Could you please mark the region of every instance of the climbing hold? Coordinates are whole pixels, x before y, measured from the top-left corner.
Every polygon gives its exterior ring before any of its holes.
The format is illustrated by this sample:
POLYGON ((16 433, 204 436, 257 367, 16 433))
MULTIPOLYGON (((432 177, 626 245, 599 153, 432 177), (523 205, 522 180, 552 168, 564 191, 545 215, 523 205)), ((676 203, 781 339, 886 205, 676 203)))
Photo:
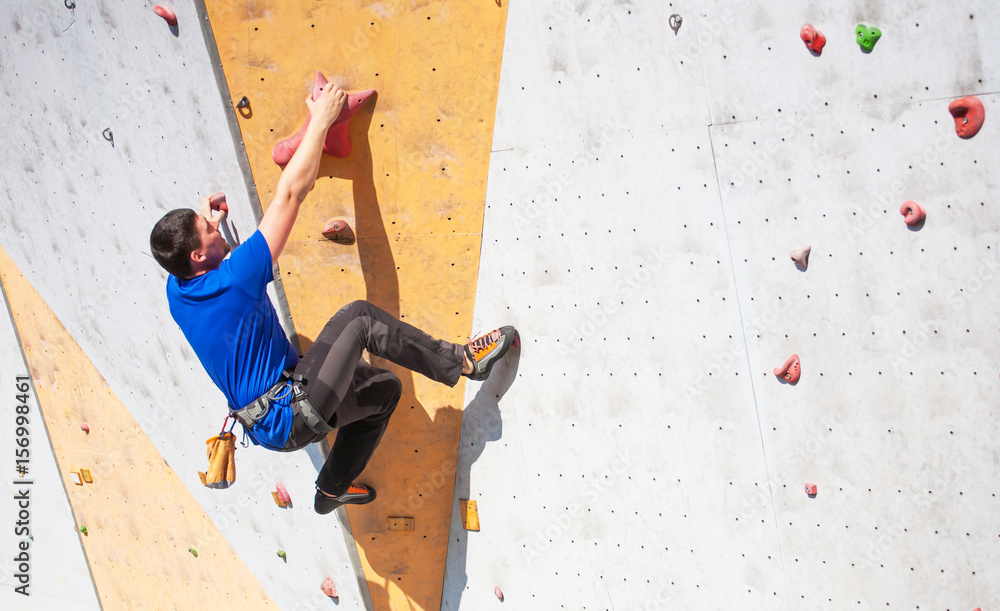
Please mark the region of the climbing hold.
POLYGON ((902 204, 900 208, 900 212, 904 217, 905 223, 910 227, 918 227, 924 220, 927 214, 919 205, 912 201, 907 201, 902 204))
POLYGON ((274 501, 279 507, 283 508, 287 508, 287 503, 284 502, 278 494, 277 492, 273 491, 271 493, 274 501))
POLYGON ((82 486, 84 482, 81 473, 78 471, 71 471, 71 478, 75 485, 82 486))
POLYGON ((175 12, 170 7, 154 6, 154 12, 166 21, 169 26, 176 27, 178 24, 175 12))
POLYGON ((796 263, 796 267, 802 271, 806 270, 808 266, 808 260, 811 250, 811 245, 806 245, 808 246, 791 251, 790 254, 791 259, 796 263))
POLYGON ((334 583, 330 578, 326 578, 321 585, 321 589, 325 595, 331 598, 339 598, 338 594, 337 589, 334 583))
POLYGON ((460 499, 460 513, 463 525, 466 530, 479 531, 480 527, 477 504, 475 500, 468 500, 460 499))
POLYGON ((279 482, 276 485, 276 493, 279 499, 286 505, 290 505, 291 501, 290 496, 283 484, 279 482))
POLYGON ((198 552, 193 546, 189 546, 188 550, 194 557, 198 557, 198 552))
POLYGON ((93 483, 93 479, 89 469, 83 468, 79 472, 80 476, 84 482, 89 483, 93 483))
POLYGON ((680 28, 683 22, 683 18, 678 14, 672 14, 669 18, 668 23, 669 27, 674 31, 676 35, 680 28))
POLYGON ((113 137, 113 133, 111 129, 110 128, 106 128, 102 131, 102 135, 104 138, 106 140, 113 143, 114 138, 113 137))
POLYGON ((955 127, 957 134, 960 138, 967 139, 974 137, 982 127, 985 117, 985 110, 982 102, 974 96, 970 96, 953 101, 949 104, 948 108, 955 121, 955 127))
POLYGON ((781 368, 774 368, 774 375, 782 379, 789 384, 794 385, 799 381, 801 370, 799 357, 797 354, 793 354, 784 364, 781 368))
MULTIPOLYGON (((374 89, 348 94, 347 99, 338 117, 328 130, 324 143, 323 152, 338 158, 348 157, 352 149, 348 133, 348 128, 350 120, 358 111, 362 105, 376 93, 374 89)), ((311 114, 297 133, 292 136, 276 144, 272 151, 272 160, 280 166, 286 165, 300 144, 311 119, 311 114)), ((328 82, 322 72, 316 71, 312 99, 316 100, 328 82)))
POLYGON ((881 31, 877 28, 873 26, 870 27, 863 24, 859 24, 856 29, 857 42, 861 47, 862 51, 866 53, 870 53, 881 36, 881 31))
POLYGON ((278 549, 277 554, 278 557, 287 562, 287 558, 285 550, 282 549, 278 549))
POLYGON ((494 592, 499 601, 502 602, 504 601, 504 596, 502 591, 500 587, 496 586, 494 590, 494 592))
POLYGON ((33 541, 34 539, 32 534, 30 533, 29 532, 28 537, 29 539, 33 541))
POLYGON ((327 221, 321 232, 324 237, 336 243, 349 245, 355 243, 355 236, 353 231, 345 219, 338 217, 334 217, 327 221))
POLYGON ((88 535, 88 531, 86 526, 81 524, 79 528, 80 533, 81 533, 86 536, 88 535))
POLYGON ((90 426, 86 423, 82 423, 84 424, 81 424, 81 428, 85 433, 89 434, 90 430, 90 426))
POLYGON ((818 489, 817 484, 807 483, 805 485, 805 493, 811 497, 816 497, 818 489))
POLYGON ((820 56, 826 43, 826 38, 822 33, 817 30, 810 24, 805 24, 800 30, 800 37, 812 53, 816 56, 820 56))
POLYGON ((225 193, 220 192, 210 196, 210 205, 213 210, 221 210, 224 212, 228 213, 228 206, 225 193))

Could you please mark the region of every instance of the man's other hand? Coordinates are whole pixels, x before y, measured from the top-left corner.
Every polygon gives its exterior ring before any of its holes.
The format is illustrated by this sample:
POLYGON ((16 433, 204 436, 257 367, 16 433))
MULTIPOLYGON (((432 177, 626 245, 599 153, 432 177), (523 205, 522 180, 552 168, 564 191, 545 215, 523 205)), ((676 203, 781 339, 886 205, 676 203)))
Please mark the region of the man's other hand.
POLYGON ((346 93, 334 83, 330 82, 323 89, 318 100, 313 100, 311 95, 306 98, 306 103, 314 121, 318 121, 322 125, 327 128, 335 122, 339 115, 347 99, 346 93))

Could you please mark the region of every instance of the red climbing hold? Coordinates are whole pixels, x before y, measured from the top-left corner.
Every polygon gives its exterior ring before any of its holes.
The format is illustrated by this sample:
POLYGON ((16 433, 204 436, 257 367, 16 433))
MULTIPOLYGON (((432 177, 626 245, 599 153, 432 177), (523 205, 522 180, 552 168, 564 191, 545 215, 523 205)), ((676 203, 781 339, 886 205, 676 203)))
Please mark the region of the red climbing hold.
POLYGON ((812 496, 817 496, 818 488, 816 484, 806 483, 805 486, 805 491, 807 495, 812 496))
POLYGON ((338 217, 334 217, 327 221, 321 232, 324 237, 336 243, 349 245, 355 243, 355 236, 353 231, 345 219, 338 217))
POLYGON ((775 368, 773 374, 780 378, 792 385, 796 384, 800 377, 801 370, 799 357, 797 354, 793 354, 784 364, 781 368, 775 368))
POLYGON ((178 24, 175 12, 170 7, 154 6, 154 12, 166 21, 169 26, 176 27, 178 24))
MULTIPOLYGON (((362 105, 376 93, 374 89, 348 94, 347 99, 338 117, 328 131, 324 143, 323 152, 338 158, 348 157, 352 149, 348 133, 348 127, 351 119, 358 111, 362 105)), ((296 134, 276 144, 272 152, 272 159, 278 165, 283 166, 287 164, 300 144, 311 119, 311 115, 296 134)), ((315 78, 312 100, 316 100, 328 82, 322 72, 317 71, 315 78)))
POLYGON ((808 266, 808 258, 811 251, 811 245, 804 246, 805 247, 791 251, 790 256, 800 270, 805 271, 808 266))
POLYGON ((494 590, 494 592, 499 601, 502 602, 504 601, 504 595, 500 587, 496 586, 494 590))
POLYGON ((215 194, 210 197, 210 205, 213 210, 221 210, 224 212, 228 213, 228 206, 225 193, 220 192, 215 194))
POLYGON ((985 115, 985 110, 982 102, 977 98, 973 96, 969 96, 950 103, 948 109, 954 119, 956 132, 960 138, 967 139, 974 137, 979 131, 984 123, 985 115))
POLYGON ((910 227, 914 227, 920 224, 925 219, 926 213, 919 205, 912 201, 907 201, 901 205, 900 212, 905 218, 905 223, 910 227))
POLYGON ((276 485, 276 492, 280 500, 287 505, 291 504, 290 496, 283 484, 279 482, 276 485))
POLYGON ((326 596, 337 599, 339 596, 336 587, 334 583, 330 578, 326 578, 321 585, 321 589, 326 596))
POLYGON ((82 430, 87 434, 89 434, 90 430, 90 426, 86 423, 82 423, 84 424, 81 424, 81 430, 82 430))
POLYGON ((810 24, 805 24, 800 30, 800 37, 812 53, 816 56, 820 56, 826 43, 826 38, 822 33, 817 30, 810 24))

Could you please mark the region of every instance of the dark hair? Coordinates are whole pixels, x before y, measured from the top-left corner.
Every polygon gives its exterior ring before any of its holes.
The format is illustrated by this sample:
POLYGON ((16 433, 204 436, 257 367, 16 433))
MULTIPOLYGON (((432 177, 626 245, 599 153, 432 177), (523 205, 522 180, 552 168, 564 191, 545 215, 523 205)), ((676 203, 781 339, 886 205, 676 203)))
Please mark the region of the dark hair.
POLYGON ((157 222, 150 235, 150 246, 153 256, 160 265, 169 273, 180 278, 187 278, 191 273, 191 253, 202 246, 200 236, 197 229, 197 213, 190 209, 177 209, 168 213, 157 222))

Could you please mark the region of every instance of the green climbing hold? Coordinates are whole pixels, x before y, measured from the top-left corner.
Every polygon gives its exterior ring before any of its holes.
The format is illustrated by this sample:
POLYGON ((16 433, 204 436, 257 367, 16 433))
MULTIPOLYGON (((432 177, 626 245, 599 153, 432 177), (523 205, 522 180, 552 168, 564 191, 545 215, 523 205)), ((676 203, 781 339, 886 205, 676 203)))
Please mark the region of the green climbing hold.
POLYGON ((196 549, 192 546, 193 547, 189 547, 188 550, 194 557, 198 557, 198 553, 196 549))
POLYGON ((282 559, 287 561, 286 553, 284 549, 279 549, 277 552, 277 556, 282 559))
POLYGON ((79 530, 83 535, 87 535, 88 533, 87 528, 85 525, 81 525, 79 530))
POLYGON ((33 535, 29 533, 28 536, 28 537, 31 541, 35 540, 33 538, 33 535))
POLYGON ((856 29, 857 41, 864 53, 871 53, 876 43, 881 38, 881 31, 877 28, 873 26, 870 27, 863 24, 859 24, 856 29))

